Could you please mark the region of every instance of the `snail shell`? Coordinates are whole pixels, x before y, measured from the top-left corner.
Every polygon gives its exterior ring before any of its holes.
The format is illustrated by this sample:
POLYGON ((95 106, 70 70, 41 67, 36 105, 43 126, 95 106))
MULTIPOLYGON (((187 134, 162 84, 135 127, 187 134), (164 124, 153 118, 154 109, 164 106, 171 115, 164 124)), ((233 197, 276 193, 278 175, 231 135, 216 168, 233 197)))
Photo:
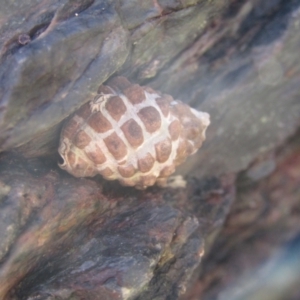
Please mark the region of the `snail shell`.
POLYGON ((157 183, 164 186, 168 177, 175 171, 175 167, 184 162, 187 156, 195 153, 205 139, 205 131, 210 122, 208 113, 198 111, 179 101, 175 101, 171 96, 162 94, 147 87, 142 87, 136 84, 131 84, 125 77, 115 77, 106 85, 102 85, 99 89, 99 95, 92 101, 82 106, 68 121, 63 128, 60 139, 59 152, 64 161, 60 167, 76 177, 90 177, 100 174, 106 179, 111 180, 118 179, 123 185, 134 186, 140 190, 157 183))

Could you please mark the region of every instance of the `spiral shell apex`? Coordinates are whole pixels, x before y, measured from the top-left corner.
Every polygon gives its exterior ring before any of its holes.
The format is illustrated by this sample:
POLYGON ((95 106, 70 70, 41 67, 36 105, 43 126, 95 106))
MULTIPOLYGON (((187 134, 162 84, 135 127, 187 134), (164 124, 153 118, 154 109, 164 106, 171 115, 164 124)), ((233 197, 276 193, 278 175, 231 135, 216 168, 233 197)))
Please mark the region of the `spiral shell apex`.
POLYGON ((168 177, 175 171, 175 167, 184 162, 187 156, 195 153, 202 144, 205 138, 205 131, 210 122, 208 113, 198 111, 179 101, 175 101, 171 96, 162 94, 147 87, 142 87, 136 84, 131 84, 125 77, 115 77, 106 85, 102 85, 99 89, 99 95, 92 101, 82 106, 66 123, 61 134, 59 152, 64 161, 60 167, 76 177, 90 177, 100 174, 106 179, 111 180, 118 179, 123 185, 134 186, 140 190, 157 183, 164 186, 168 177))

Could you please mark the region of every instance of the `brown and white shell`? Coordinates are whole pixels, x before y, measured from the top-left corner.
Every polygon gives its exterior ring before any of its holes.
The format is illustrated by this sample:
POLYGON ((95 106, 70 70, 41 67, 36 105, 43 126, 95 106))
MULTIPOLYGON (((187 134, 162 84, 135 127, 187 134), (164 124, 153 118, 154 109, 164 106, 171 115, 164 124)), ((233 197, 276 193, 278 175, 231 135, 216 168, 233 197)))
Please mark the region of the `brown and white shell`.
POLYGON ((142 87, 136 84, 131 84, 125 77, 115 77, 106 85, 102 85, 99 89, 99 95, 92 101, 84 105, 68 120, 61 133, 59 152, 64 161, 60 167, 77 177, 95 176, 100 173, 105 179, 112 180, 118 179, 123 185, 134 186, 140 190, 157 183, 164 186, 168 177, 175 171, 175 167, 184 162, 187 156, 195 153, 205 139, 205 131, 210 122, 208 113, 198 111, 179 101, 175 101, 171 96, 159 93, 148 87, 142 87))

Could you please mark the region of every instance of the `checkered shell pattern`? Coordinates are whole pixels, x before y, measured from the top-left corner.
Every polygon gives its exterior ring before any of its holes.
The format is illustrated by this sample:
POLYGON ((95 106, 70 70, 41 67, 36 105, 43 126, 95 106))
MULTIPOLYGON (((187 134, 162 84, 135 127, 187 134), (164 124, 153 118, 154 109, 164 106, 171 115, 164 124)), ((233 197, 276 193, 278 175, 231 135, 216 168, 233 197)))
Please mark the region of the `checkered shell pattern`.
POLYGON ((116 77, 100 87, 98 96, 92 101, 82 106, 66 123, 62 131, 60 140, 59 153, 64 160, 60 167, 76 177, 90 177, 100 174, 107 180, 119 180, 124 186, 134 186, 140 190, 157 183, 164 186, 168 177, 175 171, 175 167, 184 162, 187 156, 194 154, 202 144, 205 138, 205 131, 210 122, 208 113, 200 112, 179 101, 175 101, 171 96, 159 93, 148 87, 143 87, 136 84, 131 84, 125 77, 116 77))

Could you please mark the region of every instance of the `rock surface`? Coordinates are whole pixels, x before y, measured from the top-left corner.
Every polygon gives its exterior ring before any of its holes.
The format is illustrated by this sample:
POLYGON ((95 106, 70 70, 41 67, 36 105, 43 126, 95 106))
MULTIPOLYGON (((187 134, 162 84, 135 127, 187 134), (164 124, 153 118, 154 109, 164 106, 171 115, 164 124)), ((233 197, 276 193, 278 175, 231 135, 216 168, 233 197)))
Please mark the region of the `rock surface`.
POLYGON ((61 172, 53 171, 51 164, 46 165, 40 160, 28 162, 18 158, 4 157, 0 163, 0 175, 1 213, 0 234, 1 240, 0 299, 102 299, 154 299, 158 297, 169 297, 176 299, 184 292, 192 274, 203 256, 205 239, 215 231, 219 230, 228 212, 234 196, 233 178, 228 178, 221 181, 214 179, 201 182, 191 181, 185 189, 175 190, 152 189, 147 192, 137 192, 133 189, 111 187, 112 183, 102 185, 101 180, 77 179, 61 172))
MULTIPOLYGON (((287 153, 272 151, 296 131, 300 124, 300 58, 299 54, 300 38, 299 28, 300 0, 233 0, 221 1, 199 0, 118 0, 16 0, 0 2, 0 283, 0 298, 5 300, 42 299, 120 299, 137 300, 190 299, 227 297, 237 300, 236 288, 248 281, 255 299, 262 286, 255 280, 259 263, 270 260, 274 270, 284 271, 285 266, 297 266, 299 227, 299 146, 287 147, 287 153), (74 178, 58 168, 57 148, 61 126, 72 113, 95 96, 101 84, 116 75, 126 76, 131 82, 152 87, 211 115, 211 124, 204 147, 177 172, 187 177, 187 185, 181 180, 172 182, 183 187, 161 189, 154 187, 142 192, 122 187, 116 182, 107 183, 102 178, 86 179, 74 178), (225 228, 221 230, 235 196, 234 173, 245 170, 238 181, 245 179, 225 228), (197 273, 203 253, 207 253, 200 280, 192 292, 183 297, 197 273), (282 254, 271 258, 275 246, 282 254), (243 276, 236 272, 235 266, 246 271, 243 276)), ((294 280, 282 283, 287 290, 285 299, 299 299, 294 280)), ((275 272, 268 273, 263 265, 262 272, 271 285, 275 272)), ((297 279, 298 273, 291 267, 291 274, 297 279)))
POLYGON ((237 191, 236 200, 216 243, 204 261, 200 279, 183 299, 188 300, 194 300, 201 299, 206 300, 215 299, 276 300, 299 299, 300 267, 299 255, 300 251, 300 192, 299 188, 300 182, 300 133, 277 153, 271 155, 276 166, 275 171, 258 181, 248 176, 250 169, 239 177, 237 181, 237 191))
POLYGON ((205 148, 178 172, 182 174, 191 173, 200 177, 242 170, 257 156, 278 145, 294 132, 299 125, 300 106, 298 84, 300 77, 298 48, 300 43, 298 29, 299 7, 300 1, 294 0, 289 2, 274 0, 268 2, 251 0, 238 2, 218 1, 213 4, 209 1, 143 1, 65 1, 61 3, 49 0, 43 2, 43 9, 35 3, 23 1, 27 14, 18 25, 15 20, 20 14, 17 6, 7 6, 4 21, 11 26, 1 26, 1 40, 0 93, 0 149, 7 150, 23 145, 20 151, 27 156, 39 156, 55 152, 61 122, 82 104, 92 99, 99 85, 117 71, 137 83, 147 84, 186 102, 199 109, 210 113, 213 118, 205 148))

